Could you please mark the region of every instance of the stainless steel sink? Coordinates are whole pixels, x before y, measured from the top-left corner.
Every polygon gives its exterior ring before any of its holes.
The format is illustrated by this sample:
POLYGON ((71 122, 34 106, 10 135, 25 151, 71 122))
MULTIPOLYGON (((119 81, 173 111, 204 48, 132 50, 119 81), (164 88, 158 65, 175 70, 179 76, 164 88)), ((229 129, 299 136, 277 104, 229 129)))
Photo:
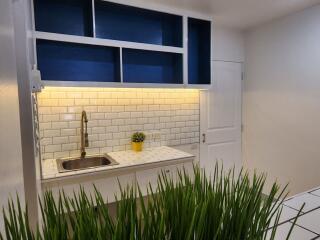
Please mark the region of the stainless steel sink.
POLYGON ((60 172, 73 171, 86 169, 91 168, 96 168, 106 166, 117 165, 118 163, 117 162, 106 155, 100 155, 98 156, 88 156, 83 158, 81 157, 75 158, 71 158, 57 159, 57 163, 58 171, 60 172))

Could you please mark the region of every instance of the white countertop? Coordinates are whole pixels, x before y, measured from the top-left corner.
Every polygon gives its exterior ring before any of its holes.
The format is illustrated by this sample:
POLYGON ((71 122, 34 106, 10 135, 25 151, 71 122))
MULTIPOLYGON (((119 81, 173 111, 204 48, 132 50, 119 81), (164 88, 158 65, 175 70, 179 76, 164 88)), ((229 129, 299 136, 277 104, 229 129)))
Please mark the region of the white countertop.
POLYGON ((135 152, 131 150, 114 152, 107 153, 107 155, 119 163, 118 165, 106 166, 102 167, 85 169, 76 171, 71 171, 60 173, 59 174, 55 158, 42 161, 42 179, 46 180, 70 176, 91 173, 95 172, 108 171, 115 169, 125 168, 142 165, 153 164, 168 161, 183 160, 190 159, 191 161, 194 159, 194 155, 166 146, 151 148, 145 149, 141 152, 135 152))

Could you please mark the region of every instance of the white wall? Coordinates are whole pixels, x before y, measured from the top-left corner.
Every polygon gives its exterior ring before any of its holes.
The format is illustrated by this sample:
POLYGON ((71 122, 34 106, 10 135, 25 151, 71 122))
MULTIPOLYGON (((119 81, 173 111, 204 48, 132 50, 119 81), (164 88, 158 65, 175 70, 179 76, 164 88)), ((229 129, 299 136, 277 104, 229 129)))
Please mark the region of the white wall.
MULTIPOLYGON (((12 14, 12 0, 1 0, 0 3, 0 208, 6 205, 9 197, 11 196, 15 197, 15 194, 18 193, 22 204, 24 204, 24 192, 22 158, 20 127, 18 90, 16 62, 14 44, 14 32, 12 14)), ((3 231, 3 223, 2 214, 0 214, 0 231, 3 231)))
POLYGON ((241 31, 214 24, 213 20, 213 44, 212 61, 225 61, 240 62, 244 62, 244 36, 241 31))
POLYGON ((245 164, 248 168, 256 168, 269 174, 269 184, 276 178, 282 184, 290 183, 291 194, 306 190, 320 185, 320 129, 318 125, 320 121, 320 5, 319 5, 252 30, 247 33, 245 41, 246 49, 246 71, 243 116, 244 126, 243 145, 245 164))

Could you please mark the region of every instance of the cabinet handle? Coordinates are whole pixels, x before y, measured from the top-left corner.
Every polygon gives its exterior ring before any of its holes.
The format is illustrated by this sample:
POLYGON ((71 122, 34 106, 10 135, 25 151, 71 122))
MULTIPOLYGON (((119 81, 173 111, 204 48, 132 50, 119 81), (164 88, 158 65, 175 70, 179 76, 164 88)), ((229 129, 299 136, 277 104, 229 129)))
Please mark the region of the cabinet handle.
POLYGON ((204 132, 202 135, 203 138, 202 142, 205 143, 206 141, 206 134, 204 132))

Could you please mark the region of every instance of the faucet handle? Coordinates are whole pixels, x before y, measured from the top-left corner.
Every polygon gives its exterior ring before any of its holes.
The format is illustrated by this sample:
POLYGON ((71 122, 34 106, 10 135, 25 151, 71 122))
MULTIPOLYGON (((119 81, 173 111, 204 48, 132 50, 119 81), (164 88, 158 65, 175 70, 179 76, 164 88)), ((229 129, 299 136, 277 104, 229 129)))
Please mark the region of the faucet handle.
POLYGON ((84 136, 85 140, 85 147, 89 147, 89 142, 88 133, 85 133, 85 138, 84 136))

